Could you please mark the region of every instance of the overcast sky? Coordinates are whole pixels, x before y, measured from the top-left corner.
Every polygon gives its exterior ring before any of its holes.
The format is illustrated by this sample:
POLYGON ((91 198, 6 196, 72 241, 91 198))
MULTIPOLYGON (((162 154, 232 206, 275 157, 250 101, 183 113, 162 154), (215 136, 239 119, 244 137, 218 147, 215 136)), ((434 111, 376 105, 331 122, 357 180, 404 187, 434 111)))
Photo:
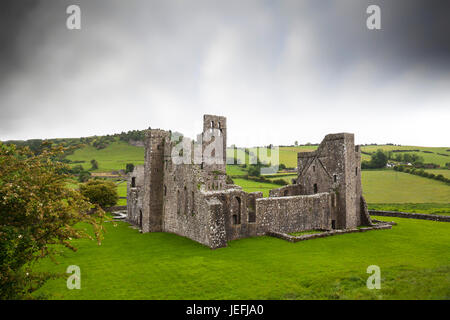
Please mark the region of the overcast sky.
POLYGON ((449 146, 450 96, 450 1, 405 0, 385 1, 250 0, 66 1, 9 1, 2 1, 0 9, 0 140, 91 136, 152 127, 183 132, 192 138, 201 131, 203 113, 225 115, 228 123, 228 143, 243 146, 320 142, 326 133, 354 132, 357 143, 393 143, 428 146, 449 146), (81 30, 68 30, 66 9, 71 3, 81 6, 81 30), (381 7, 381 30, 368 30, 366 8, 371 3, 381 7))

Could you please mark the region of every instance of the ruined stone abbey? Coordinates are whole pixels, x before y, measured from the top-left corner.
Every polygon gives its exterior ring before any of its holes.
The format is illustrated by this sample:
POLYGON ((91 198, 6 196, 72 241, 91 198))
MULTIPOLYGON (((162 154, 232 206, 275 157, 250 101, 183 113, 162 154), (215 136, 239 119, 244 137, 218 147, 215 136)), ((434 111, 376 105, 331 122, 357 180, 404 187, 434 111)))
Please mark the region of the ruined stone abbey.
POLYGON ((127 221, 138 227, 144 232, 171 232, 191 239, 212 248, 226 247, 229 240, 264 235, 270 232, 289 233, 310 230, 326 230, 355 228, 362 225, 372 225, 362 193, 360 167, 361 154, 359 146, 354 146, 354 135, 349 133, 330 134, 325 137, 315 152, 298 152, 297 168, 298 174, 294 184, 271 190, 268 198, 263 198, 262 192, 245 193, 240 186, 226 183, 226 148, 227 126, 225 117, 209 115, 204 115, 203 124, 203 132, 197 137, 197 141, 190 141, 192 146, 188 163, 175 160, 174 154, 184 158, 187 154, 176 150, 178 143, 171 136, 171 132, 158 129, 148 129, 145 143, 145 165, 136 167, 129 177, 127 196, 128 200, 127 221), (215 137, 220 137, 222 142, 220 151, 210 147, 215 137), (217 157, 221 161, 207 161, 217 157))

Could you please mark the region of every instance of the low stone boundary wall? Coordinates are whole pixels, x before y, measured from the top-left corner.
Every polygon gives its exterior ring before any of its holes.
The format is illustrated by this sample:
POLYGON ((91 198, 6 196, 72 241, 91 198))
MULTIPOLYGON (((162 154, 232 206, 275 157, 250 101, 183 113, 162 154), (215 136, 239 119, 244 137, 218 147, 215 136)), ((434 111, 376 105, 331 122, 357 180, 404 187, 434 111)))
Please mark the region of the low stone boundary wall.
POLYGON ((105 209, 103 210, 107 212, 119 211, 123 210, 127 210, 127 206, 112 206, 114 207, 109 207, 105 209))
POLYGON ((436 221, 445 222, 450 222, 450 216, 435 215, 431 214, 411 213, 402 212, 390 211, 385 211, 369 210, 369 214, 372 215, 384 216, 397 217, 405 218, 420 219, 436 221))
POLYGON ((361 232, 365 232, 371 230, 376 230, 391 229, 393 225, 389 224, 382 224, 369 227, 358 228, 343 230, 339 230, 327 231, 319 233, 313 234, 309 234, 298 236, 292 236, 285 233, 276 232, 270 231, 266 233, 266 235, 282 239, 291 242, 297 242, 317 238, 321 238, 335 235, 340 234, 352 233, 361 232))

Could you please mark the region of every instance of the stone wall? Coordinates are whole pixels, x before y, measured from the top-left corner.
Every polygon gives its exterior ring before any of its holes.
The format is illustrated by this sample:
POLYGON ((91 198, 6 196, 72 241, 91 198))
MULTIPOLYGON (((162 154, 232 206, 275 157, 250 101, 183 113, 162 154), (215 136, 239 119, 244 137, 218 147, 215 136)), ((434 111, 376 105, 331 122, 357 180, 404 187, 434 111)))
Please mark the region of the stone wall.
POLYGON ((317 193, 319 194, 310 195, 283 197, 273 197, 257 199, 256 205, 258 228, 258 234, 264 234, 269 231, 287 233, 316 229, 325 230, 331 229, 331 197, 330 193, 317 193))
POLYGON ((295 184, 291 185, 287 185, 279 188, 273 189, 269 191, 269 197, 277 197, 292 196, 305 194, 301 185, 295 184))
POLYGON ((257 236, 257 227, 258 215, 256 205, 256 200, 263 197, 262 192, 247 193, 241 190, 243 189, 237 187, 219 191, 213 191, 205 192, 204 194, 207 199, 218 199, 222 205, 222 211, 221 216, 223 216, 224 229, 226 234, 226 240, 228 241, 241 238, 257 236))
POLYGON ((387 216, 404 218, 419 219, 430 220, 435 221, 446 222, 450 222, 450 216, 437 215, 431 214, 409 213, 404 212, 386 211, 369 210, 369 214, 371 215, 380 216, 387 216))
POLYGON ((127 221, 141 228, 142 228, 142 219, 144 192, 144 165, 139 165, 134 168, 133 172, 129 173, 129 176, 127 182, 127 221))

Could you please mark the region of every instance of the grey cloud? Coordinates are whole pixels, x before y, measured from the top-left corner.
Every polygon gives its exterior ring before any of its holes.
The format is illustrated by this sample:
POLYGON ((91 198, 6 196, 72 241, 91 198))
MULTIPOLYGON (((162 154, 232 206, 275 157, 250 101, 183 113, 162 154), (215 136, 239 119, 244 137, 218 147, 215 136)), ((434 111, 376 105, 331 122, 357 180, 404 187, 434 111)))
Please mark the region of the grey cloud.
MULTIPOLYGON (((383 121, 386 112, 400 121, 407 111, 412 120, 397 127, 388 124, 386 130, 397 142, 407 143, 415 139, 405 135, 412 127, 425 105, 431 113, 448 115, 450 68, 450 48, 446 37, 450 28, 446 13, 449 6, 443 1, 435 1, 432 6, 425 6, 425 1, 232 1, 41 1, 7 2, 0 21, 1 26, 0 95, 0 139, 49 137, 56 136, 81 136, 155 127, 172 128, 193 136, 198 131, 202 113, 219 113, 229 117, 230 143, 258 144, 257 137, 276 143, 291 143, 296 140, 318 141, 323 133, 336 130, 356 131, 367 143, 385 138, 373 132, 372 125, 362 125, 369 114, 372 121, 383 121), (382 31, 368 31, 365 27, 365 10, 368 4, 380 4, 382 12, 382 31), (66 5, 79 3, 82 9, 82 31, 70 31, 65 28, 66 5), (272 128, 269 136, 262 128, 272 128), (319 116, 326 120, 315 124, 319 116)), ((437 143, 439 133, 430 130, 428 142, 437 143)))

